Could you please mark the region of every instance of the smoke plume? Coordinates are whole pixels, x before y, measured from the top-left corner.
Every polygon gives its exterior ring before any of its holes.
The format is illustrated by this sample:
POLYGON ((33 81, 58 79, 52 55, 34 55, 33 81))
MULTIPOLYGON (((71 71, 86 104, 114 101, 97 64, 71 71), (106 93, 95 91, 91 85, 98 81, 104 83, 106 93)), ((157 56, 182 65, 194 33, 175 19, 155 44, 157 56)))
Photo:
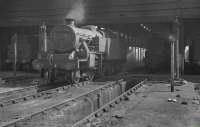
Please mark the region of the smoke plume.
POLYGON ((72 3, 72 7, 66 16, 66 18, 71 18, 76 20, 76 22, 80 23, 84 22, 85 16, 85 5, 83 1, 84 0, 74 0, 76 1, 72 3))

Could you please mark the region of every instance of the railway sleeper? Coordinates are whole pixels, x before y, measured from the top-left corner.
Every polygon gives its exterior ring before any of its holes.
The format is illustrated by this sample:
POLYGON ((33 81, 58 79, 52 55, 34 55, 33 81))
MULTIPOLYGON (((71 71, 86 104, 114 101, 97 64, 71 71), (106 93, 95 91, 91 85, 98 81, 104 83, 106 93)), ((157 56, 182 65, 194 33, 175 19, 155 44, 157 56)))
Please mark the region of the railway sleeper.
POLYGON ((103 112, 109 112, 109 108, 108 107, 104 107, 106 108, 103 108, 103 112))

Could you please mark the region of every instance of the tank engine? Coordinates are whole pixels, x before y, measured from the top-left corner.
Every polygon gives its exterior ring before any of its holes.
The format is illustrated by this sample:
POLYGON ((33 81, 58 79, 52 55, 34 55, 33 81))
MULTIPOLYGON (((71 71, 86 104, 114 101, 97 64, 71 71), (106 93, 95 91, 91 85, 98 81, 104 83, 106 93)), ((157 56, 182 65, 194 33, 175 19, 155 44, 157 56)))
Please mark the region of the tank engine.
POLYGON ((70 19, 66 19, 67 24, 63 25, 56 26, 51 30, 49 39, 47 52, 42 54, 40 59, 38 59, 33 63, 34 67, 41 71, 41 76, 46 78, 48 82, 54 81, 58 75, 62 73, 66 79, 76 83, 82 78, 92 80, 96 74, 104 74, 107 72, 114 72, 121 69, 121 65, 126 61, 126 52, 127 48, 125 39, 121 38, 119 33, 108 31, 98 30, 96 26, 89 25, 79 28, 74 25, 74 20, 70 19))

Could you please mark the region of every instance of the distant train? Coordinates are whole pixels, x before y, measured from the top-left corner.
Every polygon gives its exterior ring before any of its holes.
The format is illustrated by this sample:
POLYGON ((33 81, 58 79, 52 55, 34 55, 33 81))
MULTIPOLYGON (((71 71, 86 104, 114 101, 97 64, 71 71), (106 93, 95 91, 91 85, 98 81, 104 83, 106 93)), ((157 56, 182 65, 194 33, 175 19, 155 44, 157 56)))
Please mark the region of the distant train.
POLYGON ((40 58, 39 58, 33 62, 34 69, 40 70, 41 76, 45 78, 49 82, 53 82, 60 75, 64 75, 65 79, 70 81, 76 83, 81 79, 93 80, 94 77, 98 75, 106 75, 113 74, 118 72, 122 69, 122 65, 126 62, 127 47, 128 38, 117 32, 114 32, 110 30, 98 29, 96 26, 90 25, 79 28, 75 26, 75 23, 73 19, 67 19, 65 25, 60 25, 56 26, 51 30, 47 44, 47 51, 42 53, 40 58))

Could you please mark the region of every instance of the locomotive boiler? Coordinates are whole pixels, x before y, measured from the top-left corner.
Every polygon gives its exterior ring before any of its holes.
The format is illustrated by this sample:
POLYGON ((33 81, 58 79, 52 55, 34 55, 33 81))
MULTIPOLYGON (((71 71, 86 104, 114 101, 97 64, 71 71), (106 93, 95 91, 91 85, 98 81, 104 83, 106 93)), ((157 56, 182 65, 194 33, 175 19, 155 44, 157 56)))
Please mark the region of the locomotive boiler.
POLYGON ((73 19, 67 19, 65 25, 60 25, 56 26, 51 30, 49 38, 47 44, 47 51, 42 53, 40 58, 33 62, 34 68, 41 71, 41 76, 47 79, 48 83, 54 81, 59 75, 63 75, 66 80, 77 83, 81 79, 93 80, 94 76, 107 74, 110 73, 114 73, 120 70, 123 64, 126 60, 127 42, 124 37, 123 39, 119 33, 108 30, 99 30, 96 26, 90 25, 79 28, 75 26, 75 23, 73 19))

